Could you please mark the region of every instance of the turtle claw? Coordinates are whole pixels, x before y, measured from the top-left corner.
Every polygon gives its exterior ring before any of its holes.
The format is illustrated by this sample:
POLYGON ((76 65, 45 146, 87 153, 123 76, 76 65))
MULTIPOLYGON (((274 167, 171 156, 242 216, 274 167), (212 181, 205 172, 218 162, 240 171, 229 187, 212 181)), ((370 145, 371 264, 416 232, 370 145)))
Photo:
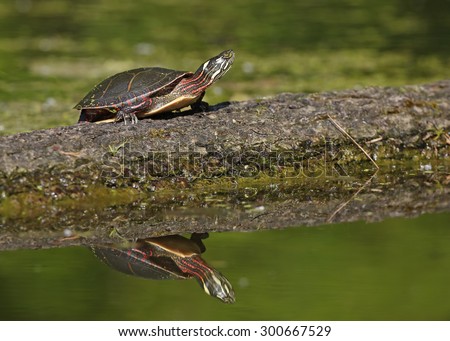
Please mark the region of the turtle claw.
POLYGON ((124 121, 124 125, 127 125, 127 120, 130 120, 131 124, 135 124, 138 123, 138 119, 136 115, 132 112, 127 112, 119 111, 116 116, 115 121, 115 122, 124 121))
POLYGON ((136 115, 134 113, 130 113, 131 120, 131 124, 136 124, 138 123, 138 119, 136 115))

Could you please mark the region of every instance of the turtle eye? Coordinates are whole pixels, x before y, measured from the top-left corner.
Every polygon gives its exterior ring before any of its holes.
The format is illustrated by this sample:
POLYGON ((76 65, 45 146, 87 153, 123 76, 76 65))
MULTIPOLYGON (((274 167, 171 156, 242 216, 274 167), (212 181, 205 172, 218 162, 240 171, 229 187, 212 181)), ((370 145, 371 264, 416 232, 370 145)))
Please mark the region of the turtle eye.
POLYGON ((224 55, 224 58, 228 59, 232 57, 232 55, 231 51, 227 51, 224 55))

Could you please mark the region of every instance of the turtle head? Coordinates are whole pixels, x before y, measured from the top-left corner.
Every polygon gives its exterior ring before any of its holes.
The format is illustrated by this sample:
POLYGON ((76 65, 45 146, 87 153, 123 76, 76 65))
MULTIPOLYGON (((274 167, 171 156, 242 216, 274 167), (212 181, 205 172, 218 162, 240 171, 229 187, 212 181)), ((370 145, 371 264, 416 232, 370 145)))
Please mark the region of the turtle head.
POLYGON ((219 299, 225 303, 235 303, 235 294, 231 284, 221 273, 207 264, 198 254, 194 256, 181 258, 177 259, 177 264, 183 273, 185 273, 190 277, 194 277, 206 293, 211 296, 219 299))
POLYGON ((233 63, 235 55, 232 49, 224 51, 218 55, 208 60, 201 65, 196 72, 196 74, 203 74, 203 77, 209 80, 209 84, 213 83, 222 77, 231 67, 233 63))
POLYGON ((210 268, 209 271, 203 273, 203 276, 198 276, 197 279, 199 283, 203 288, 206 293, 211 296, 215 297, 219 299, 225 303, 235 303, 235 294, 231 284, 221 273, 214 269, 210 268))

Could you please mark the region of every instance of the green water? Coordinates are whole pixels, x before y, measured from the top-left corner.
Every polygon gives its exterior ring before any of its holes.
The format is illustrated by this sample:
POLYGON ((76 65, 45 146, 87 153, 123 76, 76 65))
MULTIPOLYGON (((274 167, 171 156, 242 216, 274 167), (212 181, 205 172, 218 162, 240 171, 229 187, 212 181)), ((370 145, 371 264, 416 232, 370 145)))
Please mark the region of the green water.
POLYGON ((5 0, 0 5, 0 134, 74 124, 78 117, 73 107, 97 82, 110 75, 131 68, 143 66, 159 66, 194 71, 203 61, 225 49, 232 48, 237 52, 234 68, 208 92, 206 100, 212 103, 228 100, 238 100, 276 94, 284 91, 295 92, 312 92, 375 85, 387 86, 422 83, 450 77, 450 2, 439 0, 416 1, 408 0, 349 0, 331 1, 315 0, 245 1, 231 0, 226 2, 193 0, 151 1, 138 0, 127 3, 118 0, 104 1, 62 1, 5 0))
POLYGON ((367 320, 450 320, 450 247, 449 213, 408 220, 395 219, 373 224, 359 223, 331 225, 317 228, 299 228, 282 231, 269 231, 253 233, 231 233, 213 234, 205 242, 207 250, 203 258, 223 273, 233 285, 236 293, 236 304, 228 305, 206 295, 194 280, 168 281, 151 281, 122 274, 99 262, 88 249, 78 247, 61 249, 0 252, 0 299, 2 303, 0 319, 163 320, 319 320, 367 320))
MULTIPOLYGON (((236 51, 236 61, 231 71, 207 92, 206 100, 212 104, 230 100, 241 100, 277 94, 281 92, 315 92, 374 85, 389 86, 423 83, 450 77, 450 1, 434 0, 351 0, 329 1, 316 0, 244 1, 131 1, 60 1, 7 0, 0 3, 0 135, 72 124, 78 120, 78 112, 72 108, 97 82, 114 73, 141 66, 157 66, 194 71, 203 61, 225 49, 232 48, 236 51)), ((413 220, 396 219, 374 224, 357 223, 250 233, 227 233, 211 235, 204 258, 223 273, 234 285, 237 303, 226 305, 206 295, 194 280, 159 282, 130 277, 113 271, 100 262, 85 248, 38 250, 22 250, 0 253, 0 319, 165 320, 191 319, 226 320, 334 320, 357 319, 450 320, 450 296, 448 286, 450 279, 450 218, 449 213, 423 216, 413 220)))

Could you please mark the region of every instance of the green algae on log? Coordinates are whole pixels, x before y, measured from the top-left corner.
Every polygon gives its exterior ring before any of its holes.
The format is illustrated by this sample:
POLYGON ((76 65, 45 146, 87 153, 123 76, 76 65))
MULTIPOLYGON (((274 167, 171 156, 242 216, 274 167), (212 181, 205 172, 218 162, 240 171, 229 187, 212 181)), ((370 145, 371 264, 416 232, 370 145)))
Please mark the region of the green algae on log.
MULTIPOLYGON (((83 124, 0 137, 0 210, 2 233, 0 237, 0 248, 14 247, 7 241, 18 240, 19 235, 29 234, 28 245, 43 246, 41 239, 55 233, 60 237, 63 230, 77 231, 86 238, 107 238, 107 229, 114 227, 131 237, 214 230, 246 230, 304 225, 316 225, 326 222, 341 200, 365 182, 375 171, 363 153, 330 123, 327 114, 338 122, 383 166, 377 178, 386 179, 394 164, 407 165, 407 172, 418 172, 421 177, 416 183, 436 189, 428 199, 409 190, 408 195, 425 200, 414 204, 418 209, 385 203, 398 208, 397 214, 405 216, 448 209, 448 169, 450 113, 450 80, 431 84, 398 88, 369 88, 317 94, 283 94, 270 98, 243 102, 218 104, 202 115, 191 115, 188 111, 140 121, 138 125, 108 124, 99 125, 83 124), (32 242, 37 234, 41 240, 37 245, 32 242), (137 215, 144 218, 133 219, 137 215)), ((391 215, 387 211, 380 215, 372 209, 368 216, 364 210, 354 215, 336 214, 336 221, 380 218, 391 215)), ((395 186, 404 180, 382 180, 395 186)))

